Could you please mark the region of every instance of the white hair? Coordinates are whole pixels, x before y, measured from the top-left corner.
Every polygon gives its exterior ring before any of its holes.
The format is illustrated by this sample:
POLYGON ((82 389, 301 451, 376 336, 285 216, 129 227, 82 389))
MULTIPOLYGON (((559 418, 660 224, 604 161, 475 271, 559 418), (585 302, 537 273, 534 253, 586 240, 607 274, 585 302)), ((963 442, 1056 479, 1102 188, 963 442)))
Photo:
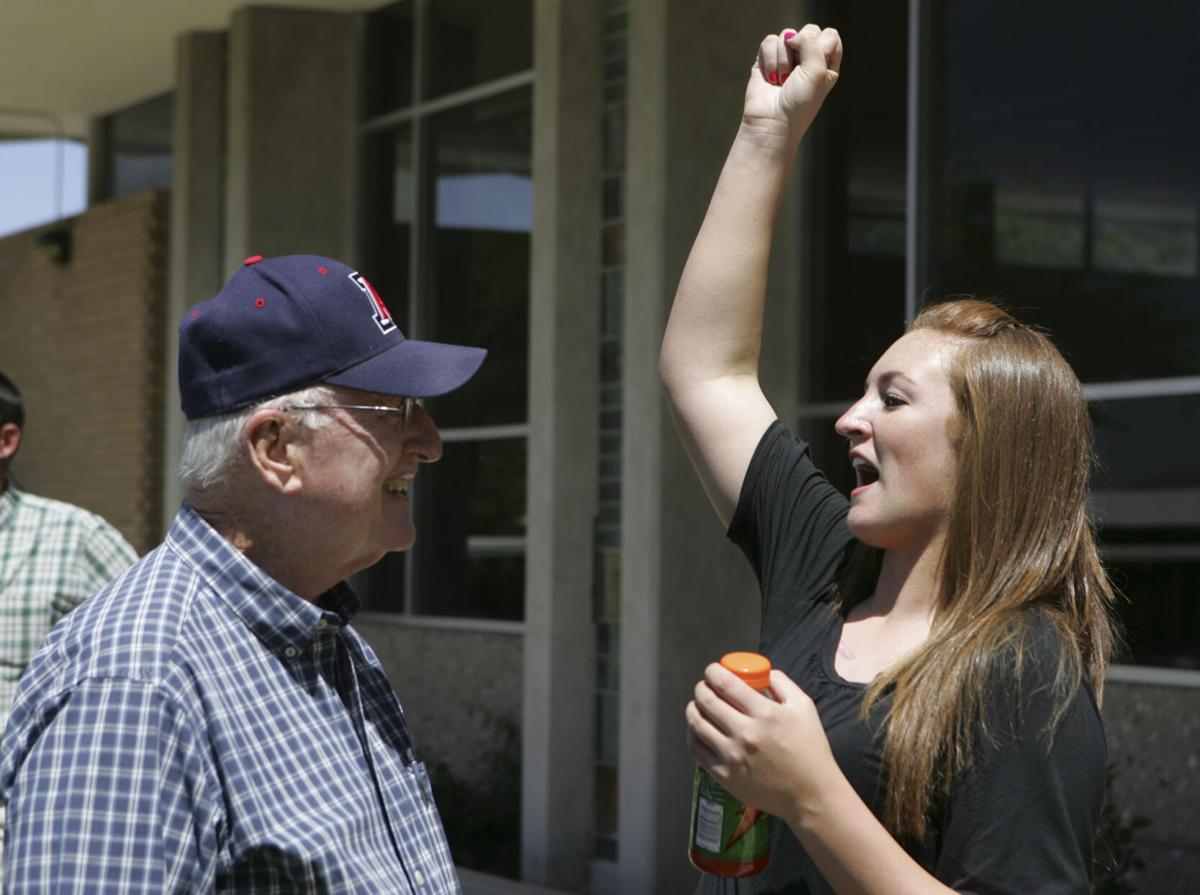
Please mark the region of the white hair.
MULTIPOLYGON (((331 386, 317 385, 269 399, 254 405, 225 414, 188 421, 184 432, 179 474, 185 487, 205 488, 225 480, 242 457, 240 448, 245 426, 250 417, 258 410, 285 407, 292 404, 323 404, 336 403, 339 397, 331 386)), ((296 411, 296 418, 298 423, 310 429, 318 429, 330 422, 328 416, 315 411, 296 411)))

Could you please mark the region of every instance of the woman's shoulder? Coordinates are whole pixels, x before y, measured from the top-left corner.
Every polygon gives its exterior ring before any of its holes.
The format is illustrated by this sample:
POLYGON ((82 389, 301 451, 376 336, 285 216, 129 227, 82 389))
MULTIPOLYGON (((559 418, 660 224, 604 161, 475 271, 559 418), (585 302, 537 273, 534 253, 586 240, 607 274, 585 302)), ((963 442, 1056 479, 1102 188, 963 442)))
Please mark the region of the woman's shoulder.
POLYGON ((1021 737, 1036 735, 1052 740, 1069 727, 1072 736, 1094 734, 1103 737, 1102 722, 1089 675, 1074 644, 1068 626, 1046 611, 1031 610, 1012 622, 1012 637, 993 668, 988 701, 988 722, 993 732, 1021 737))

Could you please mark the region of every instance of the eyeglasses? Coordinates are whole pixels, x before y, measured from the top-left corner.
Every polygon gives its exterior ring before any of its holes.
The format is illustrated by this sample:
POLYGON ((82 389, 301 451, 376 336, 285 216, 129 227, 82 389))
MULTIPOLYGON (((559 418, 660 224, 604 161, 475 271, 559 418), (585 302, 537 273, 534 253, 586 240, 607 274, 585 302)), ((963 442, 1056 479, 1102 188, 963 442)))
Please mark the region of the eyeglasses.
POLYGON ((412 408, 423 406, 423 399, 405 397, 399 406, 345 404, 324 404, 288 405, 279 409, 287 411, 308 411, 342 409, 396 415, 396 428, 402 431, 407 427, 413 417, 412 408))

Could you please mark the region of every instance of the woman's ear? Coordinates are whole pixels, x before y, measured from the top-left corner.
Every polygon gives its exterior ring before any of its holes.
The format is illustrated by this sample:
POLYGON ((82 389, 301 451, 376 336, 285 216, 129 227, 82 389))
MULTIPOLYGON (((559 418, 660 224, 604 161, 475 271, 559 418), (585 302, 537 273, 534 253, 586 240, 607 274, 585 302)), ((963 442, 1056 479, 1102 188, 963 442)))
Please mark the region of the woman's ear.
POLYGON ((253 414, 243 430, 248 459, 251 469, 267 486, 284 494, 294 493, 302 488, 302 479, 296 451, 303 449, 304 443, 301 432, 283 412, 273 409, 263 409, 253 414))

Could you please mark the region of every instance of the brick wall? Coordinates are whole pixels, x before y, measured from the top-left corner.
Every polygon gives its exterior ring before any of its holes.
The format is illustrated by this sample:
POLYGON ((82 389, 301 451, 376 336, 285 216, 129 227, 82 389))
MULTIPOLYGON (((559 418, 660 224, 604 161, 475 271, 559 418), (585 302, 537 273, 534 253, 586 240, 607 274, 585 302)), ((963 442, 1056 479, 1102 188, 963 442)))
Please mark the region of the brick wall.
POLYGON ((161 498, 168 194, 158 189, 104 204, 53 226, 39 228, 0 239, 0 368, 22 389, 28 409, 23 444, 12 468, 18 484, 30 492, 79 504, 107 518, 142 553, 162 539, 161 498), (71 231, 71 260, 63 266, 50 261, 36 246, 37 236, 61 227, 71 231))

